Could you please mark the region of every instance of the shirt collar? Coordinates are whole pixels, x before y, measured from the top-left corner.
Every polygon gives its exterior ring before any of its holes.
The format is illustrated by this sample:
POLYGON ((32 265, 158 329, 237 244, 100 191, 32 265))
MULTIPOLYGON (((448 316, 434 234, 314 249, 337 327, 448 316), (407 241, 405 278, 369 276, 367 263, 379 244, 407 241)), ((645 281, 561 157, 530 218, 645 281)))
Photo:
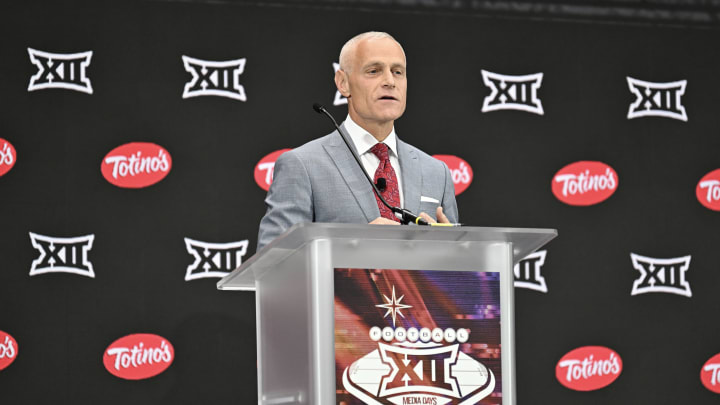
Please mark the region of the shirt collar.
MULTIPOLYGON (((359 155, 362 155, 370 150, 374 145, 378 143, 377 139, 368 132, 353 121, 348 114, 344 123, 345 128, 350 136, 359 155)), ((391 133, 386 138, 383 142, 387 145, 390 151, 396 156, 398 156, 397 151, 397 137, 393 126, 391 133)))

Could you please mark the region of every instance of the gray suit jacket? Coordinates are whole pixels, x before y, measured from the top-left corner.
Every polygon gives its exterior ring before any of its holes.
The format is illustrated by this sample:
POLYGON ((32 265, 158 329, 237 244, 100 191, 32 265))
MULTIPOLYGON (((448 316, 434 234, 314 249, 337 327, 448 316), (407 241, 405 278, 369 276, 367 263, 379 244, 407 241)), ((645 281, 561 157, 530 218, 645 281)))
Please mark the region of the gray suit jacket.
MULTIPOLYGON (((260 222, 257 251, 296 223, 315 222, 366 223, 380 216, 376 200, 372 188, 337 131, 315 140, 281 155, 276 162, 274 169, 274 178, 265 201, 268 210, 260 222)), ((458 222, 458 214, 452 178, 447 165, 399 139, 397 145, 403 189, 404 208, 416 213, 425 212, 434 218, 437 206, 442 205, 445 214, 451 222, 458 222)))

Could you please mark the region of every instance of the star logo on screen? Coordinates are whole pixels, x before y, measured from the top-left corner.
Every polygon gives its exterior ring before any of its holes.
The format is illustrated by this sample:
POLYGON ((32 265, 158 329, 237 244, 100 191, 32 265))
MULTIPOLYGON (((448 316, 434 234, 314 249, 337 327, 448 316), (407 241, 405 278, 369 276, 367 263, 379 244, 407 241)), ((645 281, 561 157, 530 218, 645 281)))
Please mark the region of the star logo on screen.
POLYGON ((376 307, 387 309, 387 311, 383 317, 385 318, 392 313, 393 327, 394 327, 396 323, 396 316, 399 315, 404 318, 404 316, 402 313, 402 309, 412 308, 412 306, 403 304, 400 303, 404 297, 404 295, 396 299, 395 289, 393 285, 392 292, 392 299, 383 294, 383 298, 388 302, 385 304, 376 305, 376 307))

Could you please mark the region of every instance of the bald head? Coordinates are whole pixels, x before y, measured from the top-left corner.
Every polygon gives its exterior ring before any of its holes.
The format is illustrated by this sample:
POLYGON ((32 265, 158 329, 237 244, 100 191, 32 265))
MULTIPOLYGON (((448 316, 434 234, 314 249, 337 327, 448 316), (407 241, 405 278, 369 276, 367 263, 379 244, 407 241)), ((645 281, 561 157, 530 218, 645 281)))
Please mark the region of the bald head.
POLYGON ((341 52, 340 61, 340 68, 335 74, 335 83, 339 92, 348 100, 348 114, 352 120, 380 141, 384 140, 392 131, 394 121, 402 115, 405 109, 407 85, 405 53, 399 43, 387 33, 369 32, 354 37, 346 43, 341 52))
POLYGON ((395 42, 400 48, 404 57, 404 50, 397 40, 388 33, 384 32, 369 31, 357 35, 346 42, 342 48, 340 53, 339 60, 340 69, 348 73, 351 72, 358 44, 366 40, 377 39, 389 39, 395 42))

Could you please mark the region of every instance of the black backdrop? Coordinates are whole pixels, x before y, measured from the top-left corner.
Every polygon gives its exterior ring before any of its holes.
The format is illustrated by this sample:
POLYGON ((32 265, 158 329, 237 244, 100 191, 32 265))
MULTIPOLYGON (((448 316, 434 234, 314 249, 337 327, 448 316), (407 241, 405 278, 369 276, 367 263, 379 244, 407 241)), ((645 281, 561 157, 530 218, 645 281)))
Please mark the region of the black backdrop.
POLYGON ((7 404, 256 403, 254 294, 215 291, 216 278, 184 281, 193 258, 185 249, 184 237, 214 243, 249 240, 248 259, 253 253, 265 192, 253 180, 254 167, 263 156, 278 149, 294 147, 330 131, 328 123, 309 108, 317 100, 341 118, 346 108, 334 105, 333 64, 345 39, 368 29, 389 31, 402 43, 408 56, 409 96, 407 113, 395 125, 400 137, 430 153, 457 155, 469 163, 475 173, 471 186, 457 198, 462 222, 475 226, 556 227, 561 236, 550 244, 543 270, 549 292, 516 289, 517 367, 518 403, 525 404, 713 403, 719 397, 702 386, 699 376, 702 365, 720 350, 716 287, 720 285, 719 214, 702 206, 694 195, 699 179, 720 166, 719 147, 720 64, 717 30, 511 19, 304 7, 140 2, 114 4, 38 2, 23 6, 0 5, 4 22, 0 27, 0 135, 17 149, 17 164, 0 179, 0 329, 18 340, 17 360, 0 373, 0 399, 7 404), (168 339, 175 347, 175 360, 166 372, 145 381, 116 379, 102 367, 102 352, 116 339, 132 333, 153 333, 168 339), (128 142, 151 142, 166 148, 174 160, 171 172, 159 183, 143 189, 118 188, 103 179, 99 165, 110 150, 128 142), (568 390, 555 379, 555 365, 564 354, 586 344, 606 346, 620 354, 624 365, 622 375, 609 387, 588 393, 568 390), (581 160, 603 161, 618 172, 619 188, 606 202, 586 207, 568 206, 550 192, 554 174, 567 164, 581 160), (94 94, 58 89, 28 91, 28 82, 38 70, 28 58, 28 48, 57 53, 94 51, 88 71, 94 94), (89 256, 96 278, 60 273, 29 276, 31 264, 38 256, 28 232, 57 237, 96 235, 89 256), (183 69, 181 55, 215 61, 247 58, 240 80, 248 97, 245 102, 219 97, 181 98, 190 74, 183 69), (481 69, 508 75, 544 73, 539 93, 545 115, 516 111, 480 112, 490 89, 483 84, 481 69), (687 275, 693 297, 659 293, 630 296, 637 273, 630 259, 630 252, 660 259, 693 255, 687 275), (635 100, 626 83, 627 76, 653 82, 688 81, 683 101, 689 121, 657 117, 627 119, 628 106, 635 100))

